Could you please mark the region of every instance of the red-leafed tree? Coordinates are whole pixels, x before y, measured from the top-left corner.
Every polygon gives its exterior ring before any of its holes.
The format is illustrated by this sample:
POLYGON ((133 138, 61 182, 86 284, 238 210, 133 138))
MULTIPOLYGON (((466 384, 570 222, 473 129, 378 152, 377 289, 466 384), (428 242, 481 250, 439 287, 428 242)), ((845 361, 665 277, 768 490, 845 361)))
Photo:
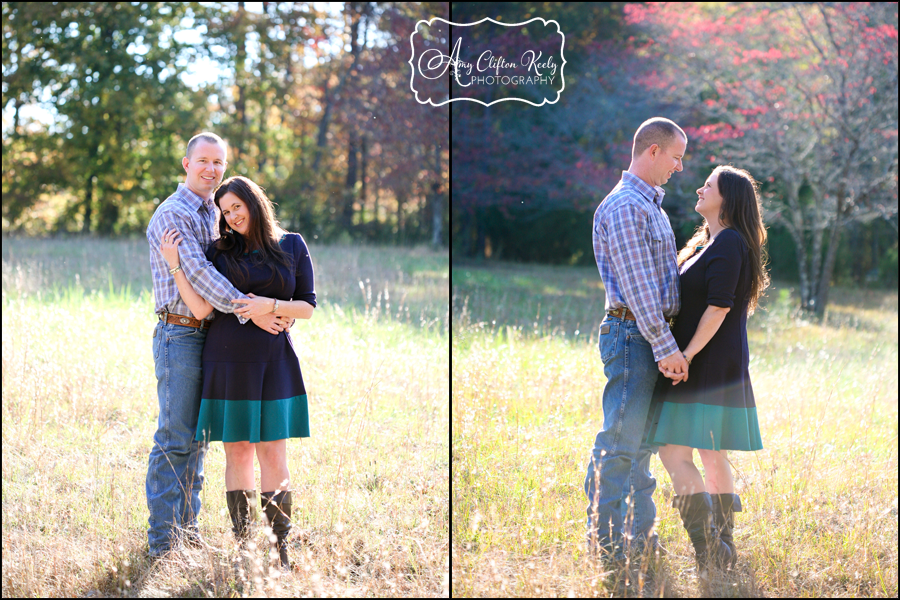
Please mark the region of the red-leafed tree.
POLYGON ((674 3, 626 6, 629 23, 643 26, 649 37, 638 42, 657 70, 643 82, 689 108, 702 125, 685 129, 711 163, 728 162, 747 169, 766 185, 766 221, 784 225, 796 244, 803 308, 821 317, 825 309, 841 231, 850 221, 892 216, 897 214, 898 46, 897 3, 730 4, 724 8, 698 4, 674 3))

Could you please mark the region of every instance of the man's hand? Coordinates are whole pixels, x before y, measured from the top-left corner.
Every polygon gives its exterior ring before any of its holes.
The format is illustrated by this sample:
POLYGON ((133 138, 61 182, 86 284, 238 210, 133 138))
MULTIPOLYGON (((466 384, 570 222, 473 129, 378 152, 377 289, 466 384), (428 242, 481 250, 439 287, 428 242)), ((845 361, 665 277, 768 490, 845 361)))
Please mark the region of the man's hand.
POLYGON ((667 377, 673 379, 673 385, 677 385, 681 381, 687 381, 688 377, 688 364, 680 350, 679 351, 659 361, 658 366, 659 370, 667 377))
POLYGON ((265 297, 259 297, 254 294, 250 293, 247 298, 239 299, 235 299, 230 302, 237 304, 241 305, 235 308, 234 312, 246 318, 252 319, 257 316, 272 312, 274 304, 274 299, 265 297))
POLYGON ((286 318, 279 317, 272 313, 267 313, 256 317, 252 317, 251 321, 261 329, 274 335, 278 335, 282 331, 288 329, 285 325, 286 318))

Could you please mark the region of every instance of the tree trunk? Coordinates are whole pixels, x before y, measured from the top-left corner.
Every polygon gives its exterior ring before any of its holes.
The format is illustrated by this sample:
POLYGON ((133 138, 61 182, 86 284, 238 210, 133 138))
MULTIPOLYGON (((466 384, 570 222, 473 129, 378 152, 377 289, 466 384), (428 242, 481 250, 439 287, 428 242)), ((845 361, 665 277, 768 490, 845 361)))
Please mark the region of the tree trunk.
POLYGON ((365 208, 367 199, 366 190, 367 149, 366 136, 362 135, 360 142, 360 166, 359 170, 360 192, 358 199, 360 204, 360 214, 359 221, 361 225, 364 225, 365 219, 365 208))
POLYGON ((837 249, 840 239, 841 229, 843 226, 843 217, 845 202, 845 188, 842 184, 838 191, 837 203, 837 207, 829 242, 826 259, 823 266, 818 286, 818 292, 814 302, 814 308, 816 317, 820 320, 823 318, 827 303, 830 283, 836 257, 837 249))
MULTIPOLYGON (((824 215, 824 211, 813 209, 810 220, 812 237, 812 249, 811 258, 810 279, 811 287, 809 298, 810 307, 814 312, 816 308, 816 300, 819 290, 821 268, 822 246, 822 240, 827 223, 827 219, 824 215)), ((814 206, 819 207, 819 202, 815 201, 814 206)))
POLYGON ((401 245, 405 244, 405 222, 403 208, 406 201, 406 194, 404 190, 397 193, 397 213, 398 233, 401 245))
POLYGON ((344 230, 349 232, 352 228, 353 224, 355 193, 355 188, 357 180, 357 144, 356 140, 357 134, 352 130, 349 135, 347 163, 347 173, 345 181, 341 223, 344 230))
POLYGON ((440 191, 441 172, 440 167, 440 144, 435 144, 433 148, 434 167, 434 182, 432 186, 432 245, 436 250, 441 242, 442 217, 443 213, 440 191))
POLYGON ((86 186, 85 209, 85 215, 82 229, 82 233, 86 234, 90 233, 92 214, 93 190, 93 180, 94 176, 91 172, 87 178, 86 186))
POLYGON ((438 183, 432 183, 432 237, 431 244, 434 249, 438 249, 441 245, 442 229, 442 204, 441 200, 440 187, 438 183))
POLYGON ((486 254, 486 237, 483 223, 483 219, 479 218, 479 211, 475 211, 476 241, 475 256, 480 259, 484 259, 486 254))
POLYGON ((239 164, 241 152, 245 150, 245 145, 247 128, 245 80, 246 70, 246 33, 244 29, 244 20, 245 2, 238 2, 237 21, 235 30, 236 34, 235 82, 237 89, 237 95, 235 108, 240 126, 238 138, 235 143, 229 145, 233 163, 239 164))

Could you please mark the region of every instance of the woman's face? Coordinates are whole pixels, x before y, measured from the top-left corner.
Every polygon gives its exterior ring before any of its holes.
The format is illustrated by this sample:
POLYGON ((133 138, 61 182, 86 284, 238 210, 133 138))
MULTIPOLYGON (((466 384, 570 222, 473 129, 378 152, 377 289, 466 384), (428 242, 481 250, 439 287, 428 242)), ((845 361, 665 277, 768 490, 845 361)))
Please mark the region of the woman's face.
POLYGON ((717 183, 718 173, 714 172, 709 177, 701 188, 697 190, 698 197, 698 201, 695 207, 696 211, 706 218, 707 222, 716 223, 720 214, 722 203, 722 198, 719 192, 717 183))
POLYGON ((219 200, 219 205, 226 222, 231 229, 245 236, 249 230, 251 223, 251 219, 248 207, 244 201, 232 192, 228 192, 219 200))

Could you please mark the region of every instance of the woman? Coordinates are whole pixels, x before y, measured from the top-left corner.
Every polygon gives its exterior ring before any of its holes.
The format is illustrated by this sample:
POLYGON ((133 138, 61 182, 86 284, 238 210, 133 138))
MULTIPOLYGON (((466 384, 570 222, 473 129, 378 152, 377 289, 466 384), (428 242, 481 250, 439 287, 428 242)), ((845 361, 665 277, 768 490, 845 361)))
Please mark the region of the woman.
POLYGON ((654 393, 652 426, 648 434, 648 442, 660 445, 659 455, 672 480, 676 496, 674 500, 696 552, 699 572, 703 576, 710 561, 732 568, 737 560, 732 535, 734 512, 742 509, 734 488, 726 450, 758 451, 762 448, 754 398, 748 371, 749 359, 746 325, 769 281, 765 266, 764 246, 766 239, 755 182, 748 172, 728 166, 718 166, 699 190, 695 209, 706 220, 678 255, 682 303, 673 334, 689 365, 688 379, 664 370, 654 393), (693 463, 693 449, 698 449, 706 474, 706 483, 693 463))
MULTIPOLYGON (((276 537, 282 567, 290 569, 285 542, 291 527, 291 496, 286 458, 286 438, 309 437, 307 398, 296 353, 290 337, 281 331, 276 337, 248 321, 242 325, 234 314, 217 313, 209 330, 203 352, 203 390, 196 436, 197 441, 223 441, 226 457, 226 496, 236 538, 243 543, 249 536, 249 521, 257 514, 253 464, 254 448, 260 464, 263 508, 276 537)), ((234 312, 249 319, 271 311, 282 317, 310 319, 315 305, 314 274, 307 246, 300 234, 286 233, 278 226, 272 205, 260 187, 245 177, 237 176, 225 180, 215 192, 215 201, 221 212, 219 224, 220 239, 210 245, 205 255, 249 300, 234 301, 244 305, 234 312)), ((175 276, 180 294, 196 318, 204 319, 214 308, 194 291, 186 276, 175 276)), ((173 270, 178 268, 179 233, 166 230, 160 251, 173 270)))

